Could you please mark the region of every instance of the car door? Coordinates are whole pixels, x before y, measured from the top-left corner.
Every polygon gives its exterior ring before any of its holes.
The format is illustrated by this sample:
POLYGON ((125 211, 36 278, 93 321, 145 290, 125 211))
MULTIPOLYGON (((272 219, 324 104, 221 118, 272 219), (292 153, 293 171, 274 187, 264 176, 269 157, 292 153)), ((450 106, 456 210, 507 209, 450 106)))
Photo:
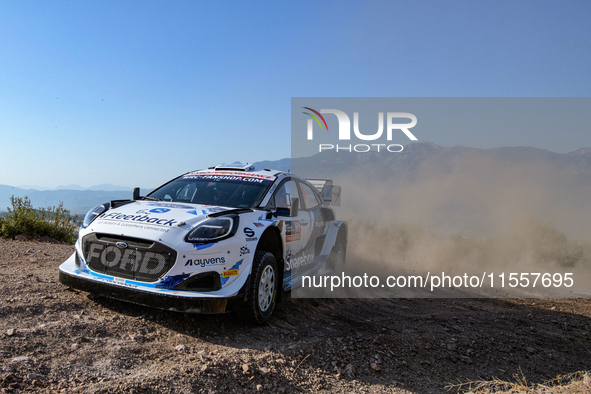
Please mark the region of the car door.
POLYGON ((304 275, 318 268, 315 260, 316 252, 316 239, 323 234, 324 228, 324 223, 321 211, 322 203, 319 197, 310 185, 298 180, 298 188, 301 204, 300 216, 303 218, 300 221, 302 237, 307 238, 307 243, 304 247, 306 255, 310 256, 310 261, 306 264, 298 271, 298 275, 304 275))
POLYGON ((282 236, 285 241, 284 257, 286 278, 289 278, 288 284, 298 277, 298 272, 307 265, 312 263, 314 256, 308 250, 310 234, 309 233, 310 217, 309 213, 302 209, 302 205, 297 182, 292 178, 288 178, 279 186, 273 196, 274 206, 277 208, 288 208, 292 215, 288 216, 278 216, 277 218, 283 221, 282 232, 282 236), (294 207, 297 202, 298 213, 294 215, 294 207))

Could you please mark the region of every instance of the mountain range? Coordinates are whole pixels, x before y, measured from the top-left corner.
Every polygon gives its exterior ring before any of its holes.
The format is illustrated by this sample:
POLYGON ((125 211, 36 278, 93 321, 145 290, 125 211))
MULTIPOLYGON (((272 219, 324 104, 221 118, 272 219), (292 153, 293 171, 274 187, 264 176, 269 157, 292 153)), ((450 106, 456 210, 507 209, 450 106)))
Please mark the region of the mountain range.
POLYGON ((566 154, 562 154, 532 147, 505 147, 489 149, 470 148, 462 146, 446 147, 427 142, 420 142, 407 145, 401 153, 376 152, 356 153, 328 151, 304 158, 284 159, 277 162, 261 162, 274 169, 286 170, 291 167, 293 173, 301 173, 308 177, 324 177, 326 173, 334 177, 347 173, 368 171, 365 175, 377 178, 418 180, 417 176, 436 176, 461 171, 478 163, 491 165, 499 169, 509 169, 526 166, 531 167, 542 166, 546 169, 565 174, 579 176, 584 180, 591 175, 591 148, 583 148, 566 154))
MULTIPOLYGON (((379 185, 388 184, 386 192, 405 195, 403 189, 413 185, 438 182, 439 192, 454 182, 459 189, 466 188, 462 183, 468 179, 471 183, 485 182, 476 189, 488 188, 495 184, 499 187, 511 188, 514 181, 518 185, 524 182, 543 183, 545 188, 574 188, 584 193, 591 185, 591 148, 584 148, 565 154, 556 153, 532 147, 506 147, 490 149, 480 149, 461 146, 445 147, 427 142, 408 144, 401 153, 377 152, 358 153, 340 152, 323 152, 310 157, 254 162, 256 169, 266 168, 292 172, 308 178, 333 178, 336 182, 349 183, 349 188, 356 189, 350 183, 354 180, 365 184, 365 190, 374 189, 379 185), (501 185, 501 181, 510 183, 501 185)), ((60 186, 53 190, 46 190, 0 185, 0 210, 9 205, 10 196, 29 197, 36 208, 58 205, 60 201, 74 214, 83 214, 92 207, 108 200, 131 198, 132 188, 104 184, 83 189, 77 185, 60 186)), ((467 206, 476 209, 474 200, 467 206)), ((471 189, 468 194, 476 193, 471 189)), ((142 195, 147 191, 142 188, 142 195)), ((433 193, 427 188, 426 193, 433 193)))
POLYGON ((19 185, 15 187, 22 189, 29 190, 31 189, 40 191, 57 190, 82 190, 105 191, 131 191, 134 189, 130 187, 108 184, 104 184, 96 185, 88 187, 83 187, 79 185, 75 184, 65 185, 66 186, 61 185, 57 187, 53 188, 46 187, 34 185, 19 185))

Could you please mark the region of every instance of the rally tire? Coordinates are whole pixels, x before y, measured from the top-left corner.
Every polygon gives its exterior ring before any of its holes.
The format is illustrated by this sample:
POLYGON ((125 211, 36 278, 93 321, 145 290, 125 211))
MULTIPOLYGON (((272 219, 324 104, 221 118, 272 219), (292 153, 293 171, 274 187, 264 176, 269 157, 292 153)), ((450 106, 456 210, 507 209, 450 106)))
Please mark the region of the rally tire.
POLYGON ((327 269, 332 272, 340 272, 344 270, 345 266, 345 256, 346 254, 344 245, 339 241, 333 248, 329 256, 327 263, 327 269))
POLYGON ((277 263, 273 253, 258 250, 255 254, 251 275, 251 283, 247 293, 247 299, 236 314, 243 320, 253 323, 261 324, 267 321, 271 316, 275 307, 275 304, 279 282, 277 263))

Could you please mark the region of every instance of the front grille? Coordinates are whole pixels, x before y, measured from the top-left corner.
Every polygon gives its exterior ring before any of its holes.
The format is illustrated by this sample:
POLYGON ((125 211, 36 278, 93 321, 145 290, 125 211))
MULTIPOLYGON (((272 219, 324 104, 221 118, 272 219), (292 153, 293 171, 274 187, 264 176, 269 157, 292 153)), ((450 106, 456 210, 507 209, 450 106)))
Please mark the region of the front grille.
POLYGON ((176 259, 176 251, 157 242, 128 237, 106 234, 94 233, 83 237, 82 246, 87 265, 94 272, 122 278, 148 282, 153 282, 164 276, 172 267, 176 259))

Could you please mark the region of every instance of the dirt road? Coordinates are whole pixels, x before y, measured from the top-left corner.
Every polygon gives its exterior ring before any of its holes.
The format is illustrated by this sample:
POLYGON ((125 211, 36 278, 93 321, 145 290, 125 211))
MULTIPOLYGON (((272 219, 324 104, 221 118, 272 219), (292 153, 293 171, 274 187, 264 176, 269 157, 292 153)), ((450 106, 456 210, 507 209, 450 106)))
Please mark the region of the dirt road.
MULTIPOLYGON (((73 252, 72 245, 0 240, 0 387, 4 392, 165 393, 269 392, 284 393, 316 392, 417 393, 444 393, 448 384, 473 380, 497 378, 515 382, 514 374, 535 383, 543 383, 560 375, 591 370, 591 301, 578 299, 544 300, 404 299, 376 300, 289 300, 281 305, 270 322, 263 326, 246 325, 230 315, 218 316, 186 315, 162 311, 95 297, 65 288, 58 281, 58 265, 73 252)), ((591 385, 587 377, 555 392, 590 392, 591 385)))

